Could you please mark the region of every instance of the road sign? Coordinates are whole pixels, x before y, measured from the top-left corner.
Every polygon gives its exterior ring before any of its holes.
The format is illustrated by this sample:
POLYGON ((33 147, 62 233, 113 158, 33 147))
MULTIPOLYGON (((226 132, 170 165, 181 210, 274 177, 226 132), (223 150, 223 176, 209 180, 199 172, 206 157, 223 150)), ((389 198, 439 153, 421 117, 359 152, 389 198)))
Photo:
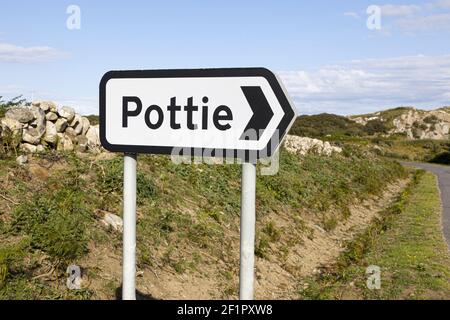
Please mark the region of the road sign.
POLYGON ((296 112, 282 84, 272 72, 263 68, 236 68, 230 69, 162 70, 134 71, 112 71, 105 74, 100 83, 100 137, 102 144, 107 150, 116 152, 211 156, 231 158, 245 158, 250 151, 254 159, 270 157, 276 150, 295 119, 296 112))
POLYGON ((237 69, 158 70, 144 71, 112 71, 105 74, 100 82, 100 139, 103 147, 112 152, 124 152, 123 214, 124 218, 123 243, 123 299, 130 300, 135 299, 136 264, 136 170, 138 153, 185 155, 245 159, 242 168, 240 252, 240 298, 244 300, 253 299, 254 283, 255 202, 256 178, 256 159, 273 156, 295 119, 297 113, 282 84, 272 72, 263 68, 243 68, 237 69))

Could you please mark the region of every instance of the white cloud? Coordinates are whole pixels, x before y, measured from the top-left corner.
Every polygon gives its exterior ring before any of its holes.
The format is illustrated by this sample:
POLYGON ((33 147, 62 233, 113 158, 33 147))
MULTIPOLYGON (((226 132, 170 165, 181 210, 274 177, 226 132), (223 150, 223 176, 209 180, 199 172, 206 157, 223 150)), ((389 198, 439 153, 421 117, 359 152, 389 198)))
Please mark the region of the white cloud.
POLYGON ((45 46, 23 47, 8 43, 0 43, 0 62, 27 63, 44 62, 67 57, 67 54, 51 47, 45 46))
POLYGON ((345 11, 344 16, 351 17, 355 19, 360 19, 360 15, 358 13, 354 12, 346 12, 345 11))
POLYGON ((279 73, 301 113, 316 113, 327 112, 341 114, 358 114, 403 105, 412 105, 424 108, 432 108, 450 104, 450 55, 434 57, 415 56, 386 59, 372 59, 353 61, 341 65, 329 66, 313 71, 289 71, 279 73))
POLYGON ((394 17, 407 16, 411 16, 421 11, 422 9, 420 6, 416 5, 397 5, 387 4, 380 7, 381 8, 381 12, 383 16, 394 17))
POLYGON ((450 8, 450 0, 440 0, 435 3, 435 6, 443 8, 450 8))
POLYGON ((439 31, 446 31, 450 30, 450 13, 443 13, 439 14, 432 14, 427 16, 399 19, 396 23, 402 30, 410 32, 419 31, 428 31, 432 30, 439 31))

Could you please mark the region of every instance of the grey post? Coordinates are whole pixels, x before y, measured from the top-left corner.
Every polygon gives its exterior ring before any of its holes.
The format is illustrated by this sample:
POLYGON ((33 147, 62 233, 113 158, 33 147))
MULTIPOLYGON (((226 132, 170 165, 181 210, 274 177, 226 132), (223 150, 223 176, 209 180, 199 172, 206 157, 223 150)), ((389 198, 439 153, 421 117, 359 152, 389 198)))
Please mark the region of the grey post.
POLYGON ((136 273, 136 181, 137 159, 137 154, 124 154, 124 169, 123 192, 123 220, 124 224, 123 229, 123 265, 122 298, 124 300, 136 300, 136 287, 135 283, 136 273))
POLYGON ((239 296, 241 300, 253 300, 254 294, 254 255, 255 233, 255 203, 256 181, 256 165, 251 163, 242 163, 241 205, 240 226, 240 291, 239 296))

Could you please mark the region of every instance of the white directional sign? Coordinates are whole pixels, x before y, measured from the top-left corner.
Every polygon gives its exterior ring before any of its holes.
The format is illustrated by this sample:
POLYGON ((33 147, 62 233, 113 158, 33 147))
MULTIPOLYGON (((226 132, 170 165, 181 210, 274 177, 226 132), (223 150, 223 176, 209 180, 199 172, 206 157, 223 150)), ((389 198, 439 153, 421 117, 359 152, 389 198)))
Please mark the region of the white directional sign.
POLYGON ((263 68, 244 68, 238 69, 159 70, 139 71, 112 71, 105 74, 100 85, 100 133, 102 145, 107 149, 114 152, 168 154, 184 154, 180 150, 191 150, 194 155, 199 151, 205 156, 228 157, 242 158, 245 152, 254 152, 256 159, 271 156, 276 150, 295 119, 296 115, 295 109, 281 83, 271 71, 263 68))

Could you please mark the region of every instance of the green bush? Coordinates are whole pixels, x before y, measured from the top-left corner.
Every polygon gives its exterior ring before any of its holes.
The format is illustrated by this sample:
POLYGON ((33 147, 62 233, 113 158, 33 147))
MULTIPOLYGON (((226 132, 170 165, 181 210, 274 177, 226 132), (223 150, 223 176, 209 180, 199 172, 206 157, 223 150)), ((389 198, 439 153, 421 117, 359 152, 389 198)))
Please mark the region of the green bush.
POLYGON ((88 118, 91 125, 98 125, 99 123, 99 116, 97 115, 90 115, 86 117, 88 118))
POLYGON ((23 241, 17 244, 4 246, 0 246, 0 288, 2 288, 6 280, 11 273, 17 272, 20 265, 25 255, 25 250, 28 245, 28 241, 23 241))
POLYGON ((375 119, 375 120, 368 121, 364 127, 364 132, 365 132, 369 135, 373 135, 381 133, 387 133, 388 131, 388 129, 385 123, 379 119, 375 119))
POLYGON ((423 121, 428 124, 435 124, 439 122, 439 119, 434 115, 430 115, 432 116, 427 116, 423 121))
POLYGON ((363 126, 345 117, 331 114, 321 114, 317 115, 305 115, 298 117, 291 129, 289 134, 314 138, 322 138, 328 135, 335 136, 359 136, 364 135, 363 126))
POLYGON ((62 189, 52 194, 36 195, 33 199, 22 204, 13 211, 12 231, 29 236, 31 247, 45 252, 57 262, 69 262, 83 255, 87 250, 88 235, 86 234, 87 224, 92 221, 90 215, 83 203, 83 199, 81 193, 70 189, 62 189))

